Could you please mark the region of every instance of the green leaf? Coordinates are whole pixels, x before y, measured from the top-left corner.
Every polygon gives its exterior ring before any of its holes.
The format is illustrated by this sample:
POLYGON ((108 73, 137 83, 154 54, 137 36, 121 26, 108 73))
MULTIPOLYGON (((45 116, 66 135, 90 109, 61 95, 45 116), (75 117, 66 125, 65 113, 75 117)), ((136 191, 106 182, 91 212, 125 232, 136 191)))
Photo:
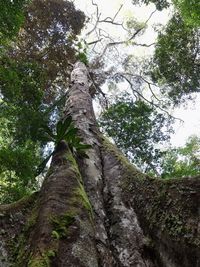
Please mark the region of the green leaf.
POLYGON ((66 129, 67 130, 72 123, 72 118, 73 117, 69 116, 64 120, 63 125, 64 129, 66 129))
POLYGON ((69 127, 71 126, 72 122, 72 117, 70 116, 68 117, 63 121, 62 120, 58 122, 56 126, 57 138, 56 137, 58 143, 60 141, 63 139, 64 139, 64 137, 69 127))
POLYGON ((85 158, 89 159, 89 157, 84 151, 80 151, 78 154, 81 158, 85 158))
POLYGON ((51 233, 52 238, 59 240, 60 238, 60 236, 58 232, 54 230, 53 232, 52 230, 52 235, 51 233))
POLYGON ((88 144, 80 144, 82 143, 79 144, 75 147, 77 151, 78 150, 84 150, 92 148, 92 146, 88 144))
POLYGON ((52 137, 52 138, 55 142, 56 138, 56 134, 55 136, 52 131, 48 126, 45 125, 42 127, 47 134, 51 137, 52 137))
POLYGON ((46 165, 51 157, 53 153, 53 151, 47 158, 42 161, 42 162, 38 167, 36 172, 36 176, 37 176, 43 171, 46 166, 46 165))
POLYGON ((80 144, 82 141, 83 143, 83 138, 82 138, 78 136, 73 136, 75 137, 73 141, 74 146, 76 146, 80 144))
POLYGON ((76 135, 78 131, 78 129, 76 128, 72 128, 63 136, 63 140, 64 139, 68 142, 72 142, 73 144, 73 140, 74 140, 76 135))

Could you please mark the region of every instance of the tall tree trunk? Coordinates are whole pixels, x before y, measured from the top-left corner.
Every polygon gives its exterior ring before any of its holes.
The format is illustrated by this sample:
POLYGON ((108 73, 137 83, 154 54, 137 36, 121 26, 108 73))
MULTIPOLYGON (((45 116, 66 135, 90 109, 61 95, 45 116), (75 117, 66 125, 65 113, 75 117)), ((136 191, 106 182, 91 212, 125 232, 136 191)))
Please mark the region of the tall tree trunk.
POLYGON ((38 267, 49 266, 67 267, 71 266, 78 267, 112 267, 116 266, 123 267, 128 266, 143 267, 164 266, 168 267, 189 266, 196 267, 200 266, 200 224, 199 220, 200 204, 200 178, 176 180, 164 182, 157 179, 150 178, 142 174, 124 158, 122 154, 107 140, 102 136, 97 127, 90 94, 87 69, 83 63, 77 61, 71 76, 71 84, 64 113, 65 117, 71 115, 75 124, 84 143, 91 144, 92 148, 87 151, 88 158, 75 157, 64 140, 56 147, 50 168, 39 193, 11 205, 0 206, 1 229, 0 254, 0 266, 38 267))

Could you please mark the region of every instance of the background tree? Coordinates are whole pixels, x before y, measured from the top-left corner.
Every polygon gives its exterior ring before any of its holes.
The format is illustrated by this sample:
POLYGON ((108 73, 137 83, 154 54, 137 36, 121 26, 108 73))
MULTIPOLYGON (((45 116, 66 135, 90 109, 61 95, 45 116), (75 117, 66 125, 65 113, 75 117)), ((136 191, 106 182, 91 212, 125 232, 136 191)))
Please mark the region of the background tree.
POLYGON ((49 121, 49 115, 46 114, 42 104, 43 92, 42 93, 43 80, 42 71, 40 71, 37 65, 32 64, 21 61, 16 62, 7 58, 2 57, 1 61, 0 74, 1 79, 0 84, 1 92, 2 96, 0 110, 0 119, 2 128, 1 133, 1 139, 2 139, 0 151, 1 171, 1 195, 2 201, 12 201, 18 199, 27 193, 30 193, 37 188, 37 182, 35 179, 35 175, 37 167, 42 159, 42 149, 46 141, 43 133, 39 130, 43 125, 47 125, 49 121))
POLYGON ((179 103, 184 97, 188 97, 191 93, 195 92, 199 92, 199 37, 198 30, 186 25, 182 19, 179 14, 176 13, 169 22, 165 30, 160 32, 158 38, 154 55, 153 60, 151 75, 153 80, 158 82, 161 85, 166 84, 162 90, 163 93, 168 95, 172 99, 175 104, 179 103))
POLYGON ((33 62, 38 64, 45 73, 46 77, 46 83, 43 89, 45 94, 44 98, 47 103, 48 104, 52 103, 52 100, 58 99, 63 93, 68 85, 69 73, 71 70, 70 64, 72 64, 77 60, 75 55, 76 51, 73 44, 76 38, 84 24, 85 17, 83 13, 75 10, 73 3, 66 1, 58 0, 60 1, 40 1, 35 0, 27 7, 24 13, 25 19, 22 31, 20 31, 16 45, 11 48, 9 52, 9 56, 16 60, 20 59, 26 62, 33 62), (69 15, 73 13, 77 15, 73 17, 69 15))
POLYGON ((147 4, 151 3, 155 4, 156 8, 161 11, 162 9, 167 8, 173 3, 175 9, 178 10, 179 13, 184 20, 185 20, 186 24, 188 24, 195 27, 198 27, 199 25, 200 18, 199 17, 199 13, 198 11, 200 7, 199 5, 199 1, 197 0, 190 1, 184 0, 174 0, 170 1, 166 0, 133 0, 133 3, 136 4, 144 4, 149 5, 147 4))
POLYGON ((1 101, 0 110, 0 117, 2 128, 2 140, 0 151, 0 161, 2 166, 0 171, 1 179, 1 202, 8 202, 18 199, 24 195, 29 194, 38 187, 38 182, 35 178, 37 174, 37 168, 46 156, 47 144, 52 139, 48 134, 55 129, 56 122, 58 121, 59 112, 65 101, 66 96, 62 92, 68 78, 67 69, 69 69, 69 62, 73 63, 75 60, 75 51, 72 47, 73 40, 83 25, 84 19, 84 15, 80 12, 76 12, 72 3, 60 1, 35 1, 28 6, 26 1, 7 1, 3 3, 2 21, 7 14, 3 25, 1 38, 4 48, 1 55, 0 80, 1 101), (66 16, 67 12, 77 14, 76 18, 66 16), (62 59, 65 66, 61 67, 62 62, 57 53, 62 53, 62 59), (59 69, 56 71, 57 64, 55 60, 59 61, 59 69), (20 29, 18 38, 13 39, 20 29), (44 12, 48 12, 48 16, 43 16, 44 12), (81 19, 77 25, 76 19, 81 19), (61 75, 62 69, 66 75, 61 75), (70 36, 66 39, 67 31, 70 36), (67 56, 67 50, 71 56, 67 56), (68 60, 63 57, 64 53, 68 60), (9 40, 15 40, 10 43, 9 40))
POLYGON ((198 0, 191 1, 181 0, 173 0, 173 2, 175 6, 178 10, 181 15, 186 23, 187 24, 194 27, 199 27, 200 25, 200 16, 198 11, 200 7, 200 4, 198 0))
POLYGON ((133 2, 132 0, 133 4, 145 4, 147 5, 151 3, 155 4, 157 10, 158 9, 160 11, 165 8, 169 7, 169 5, 170 5, 168 0, 133 0, 133 2))
POLYGON ((18 32, 24 20, 24 16, 23 9, 28 2, 27 0, 23 0, 5 1, 1 0, 0 3, 1 8, 0 21, 0 45, 4 44, 15 36, 18 32))
POLYGON ((176 177, 178 178, 186 176, 194 176, 199 174, 200 172, 200 163, 199 158, 200 146, 200 142, 199 137, 195 136, 190 136, 184 147, 173 148, 169 149, 164 155, 161 166, 161 177, 164 178, 176 177))
POLYGON ((106 111, 102 115, 100 118, 100 126, 102 126, 105 132, 114 140, 116 144, 124 153, 129 159, 144 171, 147 172, 151 170, 157 174, 158 174, 157 170, 162 153, 160 149, 161 144, 168 141, 172 130, 169 126, 172 119, 168 118, 163 114, 156 111, 154 107, 146 103, 142 100, 134 100, 129 93, 125 95, 117 98, 116 102, 106 111))

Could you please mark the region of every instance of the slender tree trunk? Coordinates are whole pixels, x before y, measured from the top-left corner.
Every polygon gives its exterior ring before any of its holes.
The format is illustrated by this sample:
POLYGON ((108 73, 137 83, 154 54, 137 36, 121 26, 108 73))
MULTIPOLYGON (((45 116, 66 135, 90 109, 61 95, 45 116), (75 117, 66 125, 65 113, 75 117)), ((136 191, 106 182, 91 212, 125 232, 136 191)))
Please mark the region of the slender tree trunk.
POLYGON ((144 267, 164 266, 169 267, 189 266, 196 267, 200 266, 200 224, 199 220, 200 204, 200 178, 177 180, 167 182, 147 177, 134 168, 111 143, 102 136, 97 127, 90 94, 87 69, 83 63, 77 61, 71 76, 71 84, 65 109, 64 116, 71 115, 75 124, 84 143, 91 144, 92 148, 87 151, 88 159, 73 156, 64 139, 55 150, 51 165, 40 192, 27 199, 17 203, 0 207, 1 224, 0 261, 0 266, 38 267, 49 266, 67 267, 71 266, 78 267, 123 267, 127 266, 144 267))

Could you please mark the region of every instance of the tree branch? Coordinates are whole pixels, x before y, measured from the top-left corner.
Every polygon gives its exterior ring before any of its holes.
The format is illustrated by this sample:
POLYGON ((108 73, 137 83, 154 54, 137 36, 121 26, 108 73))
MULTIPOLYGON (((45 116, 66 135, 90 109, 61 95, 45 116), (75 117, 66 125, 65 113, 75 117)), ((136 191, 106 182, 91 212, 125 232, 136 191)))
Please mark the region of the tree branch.
POLYGON ((180 121, 183 122, 183 120, 179 118, 173 116, 166 110, 161 107, 157 104, 149 100, 145 97, 141 93, 134 89, 132 82, 125 76, 122 74, 119 75, 129 84, 129 85, 131 89, 135 96, 135 93, 146 102, 166 113, 169 117, 180 121))

